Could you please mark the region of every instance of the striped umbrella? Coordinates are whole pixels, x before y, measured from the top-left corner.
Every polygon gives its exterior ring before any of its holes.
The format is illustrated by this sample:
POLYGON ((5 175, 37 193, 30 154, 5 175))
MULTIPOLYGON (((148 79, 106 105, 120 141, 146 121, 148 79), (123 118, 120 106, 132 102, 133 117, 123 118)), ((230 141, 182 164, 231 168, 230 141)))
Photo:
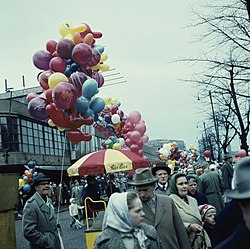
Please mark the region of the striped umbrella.
POLYGON ((126 150, 122 150, 106 149, 107 150, 102 150, 85 155, 68 168, 67 171, 69 176, 76 176, 80 175, 80 176, 96 174, 101 174, 114 172, 127 171, 135 170, 138 168, 144 168, 149 167, 149 162, 145 159, 130 151, 126 150))

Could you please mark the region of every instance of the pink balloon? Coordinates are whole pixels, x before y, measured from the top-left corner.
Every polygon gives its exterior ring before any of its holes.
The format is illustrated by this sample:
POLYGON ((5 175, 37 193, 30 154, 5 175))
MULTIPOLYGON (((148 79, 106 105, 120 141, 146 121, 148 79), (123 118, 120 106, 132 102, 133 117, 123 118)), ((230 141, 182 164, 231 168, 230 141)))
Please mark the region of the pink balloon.
POLYGON ((56 47, 56 50, 59 56, 64 59, 68 59, 71 58, 71 54, 73 49, 75 45, 74 44, 71 40, 67 39, 61 39, 58 43, 56 47))
POLYGON ((138 155, 142 157, 143 155, 143 150, 140 149, 137 153, 138 155))
POLYGON ((67 109, 71 108, 74 104, 76 102, 77 96, 77 92, 75 88, 71 83, 62 82, 58 84, 57 84, 53 90, 52 93, 53 99, 56 104, 58 108, 67 109))
POLYGON ((39 69, 44 70, 48 70, 49 68, 49 63, 52 58, 51 52, 50 54, 49 52, 44 50, 39 50, 41 51, 37 51, 33 56, 33 64, 39 69))
POLYGON ((129 147, 133 144, 131 140, 130 140, 128 137, 125 141, 126 146, 129 147))
POLYGON ((92 57, 89 63, 88 64, 89 67, 91 67, 95 66, 100 62, 101 56, 100 52, 96 49, 92 48, 92 57))
POLYGON ((130 136, 131 141, 136 143, 137 142, 141 139, 141 135, 140 132, 136 131, 133 131, 130 136))
POLYGON ((70 75, 69 82, 73 84, 77 91, 79 98, 82 94, 82 86, 84 82, 88 79, 88 77, 85 73, 81 72, 77 72, 79 71, 75 72, 70 75))
POLYGON ((136 152, 135 153, 139 151, 139 149, 138 145, 134 144, 133 143, 130 147, 130 149, 132 152, 136 152))
POLYGON ((245 157, 247 155, 246 151, 243 149, 241 149, 237 154, 239 155, 237 156, 242 158, 245 157))
POLYGON ((141 115, 138 111, 134 111, 129 114, 129 119, 132 124, 137 124, 141 119, 141 115))
POLYGON ((146 131, 146 127, 144 123, 140 122, 136 124, 134 128, 134 130, 139 131, 142 136, 146 131))
POLYGON ((127 121, 125 125, 126 129, 128 129, 130 131, 134 130, 134 127, 132 123, 128 122, 127 121))
POLYGON ((147 135, 145 133, 141 138, 141 139, 145 145, 147 143, 149 139, 147 135))
POLYGON ((26 99, 29 103, 33 98, 38 97, 38 94, 34 93, 29 93, 26 98, 26 99))
POLYGON ((98 84, 98 88, 102 87, 104 83, 104 79, 103 75, 97 72, 93 71, 92 74, 92 78, 96 80, 98 84))
POLYGON ((142 142, 144 141, 140 140, 136 143, 140 149, 142 148, 144 143, 142 142))
POLYGON ((52 74, 53 73, 49 70, 45 70, 47 71, 43 71, 42 74, 41 72, 38 78, 40 86, 44 89, 42 90, 46 90, 49 89, 48 80, 48 79, 52 74))

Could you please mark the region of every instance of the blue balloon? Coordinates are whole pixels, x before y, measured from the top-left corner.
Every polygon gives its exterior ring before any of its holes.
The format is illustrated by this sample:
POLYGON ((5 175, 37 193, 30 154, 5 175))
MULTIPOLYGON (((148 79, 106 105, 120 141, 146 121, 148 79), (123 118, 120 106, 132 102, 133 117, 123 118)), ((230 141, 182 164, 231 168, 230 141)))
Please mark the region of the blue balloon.
POLYGON ((91 79, 87 79, 84 83, 82 87, 82 95, 88 99, 90 99, 96 94, 98 89, 98 85, 96 81, 97 80, 91 79))
POLYGON ((101 54, 104 52, 104 46, 100 45, 95 45, 94 48, 98 50, 101 54))
POLYGON ((23 191, 27 193, 30 192, 31 188, 31 185, 29 184, 25 184, 23 187, 23 191))
POLYGON ((103 98, 99 97, 96 98, 92 100, 91 100, 89 108, 96 114, 96 113, 100 113, 103 109, 105 106, 105 102, 103 98))
POLYGON ((79 67, 79 65, 75 63, 72 63, 70 67, 71 71, 74 72, 78 71, 79 67))
POLYGON ((29 161, 28 164, 28 168, 30 169, 34 169, 36 165, 37 164, 33 161, 29 161))
POLYGON ((94 116, 94 114, 92 110, 88 108, 87 110, 81 113, 81 114, 83 117, 90 116, 94 116))
POLYGON ((75 108, 77 112, 82 113, 86 112, 89 106, 90 101, 88 101, 90 100, 82 96, 81 96, 76 100, 75 104, 75 108))
POLYGON ((64 73, 67 77, 71 77, 69 76, 73 73, 72 72, 71 68, 68 64, 64 72, 64 73))

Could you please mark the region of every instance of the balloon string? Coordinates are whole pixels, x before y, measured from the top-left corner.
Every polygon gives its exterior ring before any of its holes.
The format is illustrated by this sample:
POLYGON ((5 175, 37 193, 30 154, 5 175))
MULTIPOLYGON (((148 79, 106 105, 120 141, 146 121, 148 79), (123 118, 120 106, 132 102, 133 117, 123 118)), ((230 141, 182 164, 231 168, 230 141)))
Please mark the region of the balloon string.
POLYGON ((61 201, 62 189, 63 173, 63 169, 65 157, 66 145, 67 138, 66 135, 66 131, 65 133, 64 142, 63 151, 62 160, 61 171, 60 175, 60 179, 59 198, 58 204, 57 215, 57 225, 59 222, 60 211, 61 201))

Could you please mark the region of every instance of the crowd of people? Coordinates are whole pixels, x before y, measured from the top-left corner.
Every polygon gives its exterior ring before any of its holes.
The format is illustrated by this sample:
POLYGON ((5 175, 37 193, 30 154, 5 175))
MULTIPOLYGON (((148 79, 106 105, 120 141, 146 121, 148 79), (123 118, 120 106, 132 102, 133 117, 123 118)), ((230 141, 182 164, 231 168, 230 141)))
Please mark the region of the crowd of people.
MULTIPOLYGON (((84 199, 89 196, 93 201, 102 199, 108 201, 104 216, 102 231, 95 239, 94 249, 111 248, 121 248, 130 249, 137 248, 194 249, 225 249, 248 249, 250 244, 250 161, 248 157, 240 159, 234 167, 232 155, 225 155, 224 162, 222 166, 212 164, 205 161, 192 165, 188 165, 184 168, 178 167, 173 170, 164 162, 159 162, 151 168, 138 168, 132 177, 124 172, 99 176, 90 175, 85 178, 75 179, 68 188, 66 202, 69 206, 69 214, 72 218, 68 224, 73 228, 79 222, 83 223, 86 218, 84 210, 84 199)), ((42 173, 37 173, 38 180, 34 179, 35 194, 27 201, 23 211, 23 220, 24 236, 34 248, 63 248, 63 240, 60 235, 60 228, 53 218, 53 206, 59 204, 54 202, 51 193, 55 193, 50 183, 51 179, 46 178, 42 173), (45 216, 40 215, 45 212, 45 216)))

